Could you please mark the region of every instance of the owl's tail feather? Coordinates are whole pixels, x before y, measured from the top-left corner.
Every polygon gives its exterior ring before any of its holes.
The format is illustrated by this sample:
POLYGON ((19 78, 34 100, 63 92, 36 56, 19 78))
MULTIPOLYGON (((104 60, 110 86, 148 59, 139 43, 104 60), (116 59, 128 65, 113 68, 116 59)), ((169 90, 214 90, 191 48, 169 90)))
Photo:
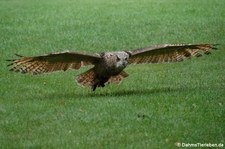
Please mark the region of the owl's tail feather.
POLYGON ((95 84, 96 76, 93 68, 91 69, 90 69, 87 71, 77 76, 76 75, 76 80, 77 84, 85 87, 91 87, 95 84))
POLYGON ((129 74, 124 71, 122 71, 122 72, 115 76, 110 77, 108 81, 110 83, 114 83, 119 85, 123 79, 129 76, 129 74))
POLYGON ((112 76, 109 78, 97 78, 93 68, 89 70, 77 76, 76 79, 77 84, 85 87, 91 87, 93 91, 95 91, 97 87, 104 87, 106 82, 111 83, 120 84, 123 78, 128 77, 128 74, 124 71, 123 71, 117 75, 113 76, 112 76))

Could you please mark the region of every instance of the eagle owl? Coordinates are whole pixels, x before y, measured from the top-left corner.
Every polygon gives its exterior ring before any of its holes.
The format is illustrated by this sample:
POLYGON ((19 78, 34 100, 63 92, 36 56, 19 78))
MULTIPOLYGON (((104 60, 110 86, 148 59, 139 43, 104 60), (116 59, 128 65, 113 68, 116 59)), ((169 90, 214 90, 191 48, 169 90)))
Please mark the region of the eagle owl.
POLYGON ((30 73, 35 75, 40 74, 63 70, 64 71, 71 69, 78 69, 83 66, 92 65, 94 66, 87 71, 77 76, 76 77, 76 82, 80 85, 87 87, 91 87, 94 92, 97 87, 104 87, 106 83, 114 83, 118 84, 125 78, 129 76, 124 70, 128 64, 135 64, 158 63, 164 63, 179 62, 192 57, 199 57, 203 54, 210 54, 210 49, 216 49, 216 44, 163 44, 165 45, 160 45, 128 51, 103 52, 101 53, 90 54, 78 52, 64 52, 52 53, 45 55, 29 57, 25 57, 18 55, 19 59, 11 59, 9 65, 11 71, 19 72, 24 73, 30 73))

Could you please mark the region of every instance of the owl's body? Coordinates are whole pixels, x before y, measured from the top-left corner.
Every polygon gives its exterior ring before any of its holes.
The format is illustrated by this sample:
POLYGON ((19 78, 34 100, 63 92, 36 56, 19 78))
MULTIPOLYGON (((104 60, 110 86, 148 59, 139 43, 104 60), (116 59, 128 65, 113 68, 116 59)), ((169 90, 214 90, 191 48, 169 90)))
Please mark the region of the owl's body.
POLYGON ((92 71, 87 71, 87 73, 85 73, 77 77, 77 82, 82 85, 85 86, 92 86, 92 89, 95 90, 97 86, 98 87, 104 87, 106 82, 108 82, 110 78, 115 78, 120 76, 126 77, 126 75, 122 74, 120 74, 123 70, 128 64, 129 54, 125 52, 121 51, 122 52, 108 52, 102 53, 100 54, 101 60, 90 70, 92 71), (91 82, 93 83, 91 84, 85 84, 90 73, 93 73, 92 78, 88 81, 91 82), (85 80, 84 83, 81 81, 85 80))
POLYGON ((95 91, 96 87, 104 87, 106 83, 114 83, 119 84, 128 74, 124 70, 128 64, 159 63, 164 63, 179 62, 192 57, 199 57, 203 54, 210 54, 210 49, 216 49, 214 44, 164 44, 166 45, 161 45, 129 51, 109 52, 98 53, 94 54, 90 54, 75 52, 65 52, 53 53, 45 55, 32 57, 25 57, 18 55, 21 58, 19 59, 8 60, 11 62, 8 66, 10 66, 12 71, 24 73, 38 74, 47 73, 55 71, 73 69, 78 69, 83 66, 94 65, 94 67, 76 77, 76 82, 80 85, 87 87, 92 87, 93 91, 95 91))
POLYGON ((128 53, 124 52, 120 51, 122 52, 107 52, 100 54, 102 59, 95 67, 96 67, 96 74, 100 76, 103 75, 110 77, 112 75, 117 75, 119 73, 127 66, 129 57, 128 53))

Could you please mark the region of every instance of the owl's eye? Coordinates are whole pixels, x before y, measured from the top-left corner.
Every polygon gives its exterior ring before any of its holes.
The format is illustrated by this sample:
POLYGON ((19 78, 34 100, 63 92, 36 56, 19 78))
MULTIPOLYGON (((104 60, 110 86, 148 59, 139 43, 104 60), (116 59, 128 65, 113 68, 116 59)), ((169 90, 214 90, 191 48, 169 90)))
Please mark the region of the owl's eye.
POLYGON ((126 56, 125 60, 127 61, 128 59, 126 56))
POLYGON ((121 60, 119 59, 121 58, 117 57, 117 62, 121 60))

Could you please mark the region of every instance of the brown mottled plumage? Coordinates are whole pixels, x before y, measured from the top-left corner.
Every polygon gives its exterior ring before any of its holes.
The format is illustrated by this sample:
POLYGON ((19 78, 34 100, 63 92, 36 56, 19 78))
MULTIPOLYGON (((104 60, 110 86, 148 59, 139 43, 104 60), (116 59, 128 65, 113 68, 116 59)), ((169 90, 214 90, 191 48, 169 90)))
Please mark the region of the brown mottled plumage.
POLYGON ((78 69, 83 66, 94 65, 94 67, 87 71, 77 76, 76 79, 77 83, 83 86, 88 87, 92 87, 93 91, 98 87, 104 87, 106 82, 119 84, 123 78, 128 77, 128 75, 123 69, 129 64, 157 63, 164 63, 179 62, 192 57, 199 57, 203 54, 210 54, 210 49, 216 49, 215 44, 165 44, 146 48, 139 49, 131 51, 107 52, 93 54, 89 54, 76 52, 65 52, 53 53, 45 55, 39 56, 29 57, 25 57, 18 55, 20 59, 13 59, 8 61, 12 62, 8 65, 11 71, 19 72, 24 73, 39 74, 62 70, 65 71, 69 69, 78 69))

